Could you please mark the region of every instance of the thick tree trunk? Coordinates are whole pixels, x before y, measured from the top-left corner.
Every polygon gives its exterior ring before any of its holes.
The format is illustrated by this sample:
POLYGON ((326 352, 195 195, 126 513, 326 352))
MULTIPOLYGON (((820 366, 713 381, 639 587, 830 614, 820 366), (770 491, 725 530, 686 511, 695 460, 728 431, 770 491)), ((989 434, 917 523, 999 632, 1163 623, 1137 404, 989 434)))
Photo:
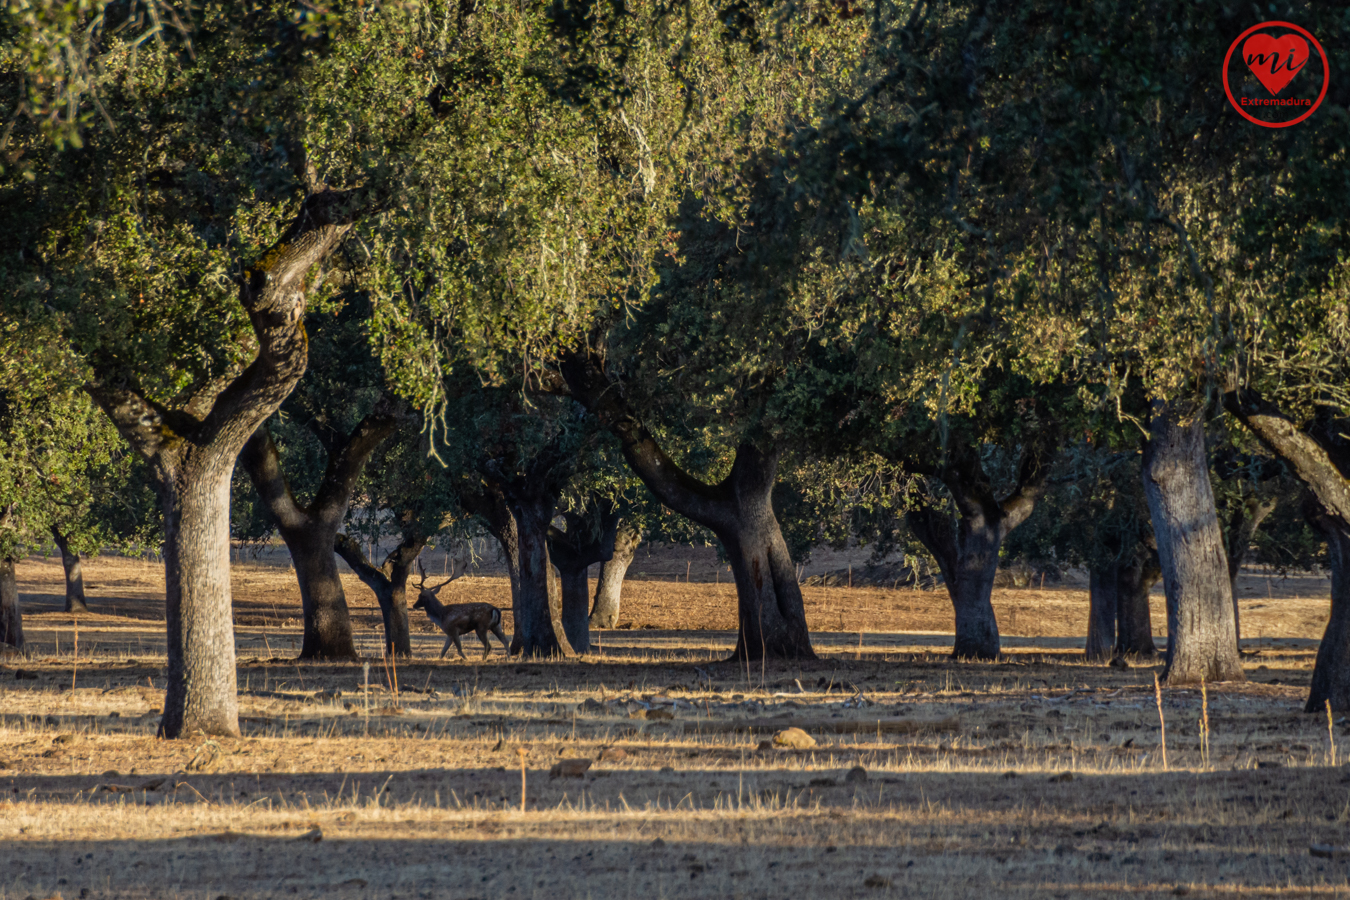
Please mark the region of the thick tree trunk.
POLYGON ((575 653, 584 654, 590 651, 588 610, 590 603, 588 568, 559 570, 561 608, 559 619, 568 642, 575 653))
POLYGON ((996 659, 1000 651, 1000 634, 991 599, 999 552, 1003 538, 1000 513, 993 509, 991 516, 981 509, 959 517, 954 528, 951 518, 938 510, 926 507, 908 513, 907 521, 911 529, 937 561, 954 610, 955 634, 952 655, 954 659, 996 659))
POLYGON ((1116 643, 1116 630, 1119 612, 1120 563, 1116 561, 1093 568, 1090 573, 1089 598, 1089 615, 1085 651, 1087 661, 1098 662, 1107 661, 1112 657, 1116 643))
POLYGON ((0 644, 4 644, 19 650, 23 650, 25 641, 22 625, 22 615, 16 577, 16 559, 0 556, 0 644))
POLYGON ((1309 696, 1305 706, 1306 712, 1322 712, 1329 701, 1332 711, 1343 712, 1350 710, 1350 527, 1336 517, 1323 514, 1314 517, 1314 522, 1327 538, 1329 563, 1331 574, 1331 608, 1329 620, 1317 653, 1309 696))
POLYGON ((368 560, 360 542, 340 532, 335 539, 334 549, 369 589, 375 594, 381 613, 384 636, 385 653, 400 657, 411 657, 410 629, 406 596, 407 583, 416 560, 428 540, 426 536, 405 534, 399 545, 389 553, 382 567, 377 568, 368 560))
POLYGON ((778 449, 766 452, 748 442, 739 445, 730 475, 718 485, 707 484, 691 476, 666 455, 650 431, 631 413, 618 386, 606 376, 597 357, 575 354, 564 359, 560 369, 574 397, 593 413, 620 440, 627 463, 662 504, 714 532, 727 551, 737 587, 739 631, 734 660, 817 659, 812 649, 796 572, 772 507, 772 492, 777 473, 778 449))
POLYGON ((518 572, 518 585, 514 608, 515 634, 519 639, 519 652, 528 657, 572 656, 572 649, 559 641, 553 623, 553 607, 558 601, 556 584, 553 580, 548 547, 548 532, 556 501, 554 497, 535 493, 518 493, 507 496, 516 525, 518 572))
POLYGON ((1228 568, 1234 615, 1235 639, 1240 650, 1241 624, 1237 582, 1243 561, 1261 524, 1276 509, 1277 501, 1273 499, 1263 500, 1257 497, 1248 497, 1234 509, 1226 530, 1225 543, 1228 560, 1228 568))
POLYGON ((1209 477, 1200 405, 1185 407, 1156 400, 1143 460, 1143 484, 1159 552, 1168 607, 1168 638, 1166 680, 1172 685, 1245 680, 1235 641, 1235 628, 1227 559, 1209 477))
POLYGON ((282 529, 281 533, 292 558, 301 595, 303 617, 303 637, 299 658, 307 660, 354 659, 356 654, 349 612, 334 551, 337 529, 331 522, 314 522, 309 529, 282 529))
POLYGON ((603 502, 587 514, 563 513, 567 531, 550 527, 549 544, 551 559, 560 576, 560 598, 559 622, 573 650, 580 655, 589 652, 589 593, 588 572, 591 565, 604 562, 612 557, 620 518, 613 506, 603 502))
POLYGON ((51 531, 55 543, 62 556, 62 560, 65 577, 65 613, 75 613, 88 612, 79 554, 71 551, 69 541, 56 525, 52 525, 51 531))
POLYGON ((620 613, 622 584, 628 568, 642 539, 642 531, 625 520, 618 527, 609 559, 601 562, 596 584, 594 603, 590 616, 590 625, 594 628, 612 628, 617 625, 620 613))
POLYGON ((167 654, 168 685, 159 735, 172 738, 197 733, 238 736, 237 688, 229 563, 229 516, 230 484, 234 459, 232 454, 202 452, 192 454, 157 480, 165 530, 164 554, 166 585, 167 654))
POLYGON ((1124 657, 1132 656, 1149 660, 1156 658, 1157 650, 1153 637, 1149 599, 1152 588, 1162 576, 1155 552, 1150 547, 1136 553, 1135 560, 1119 569, 1116 593, 1118 616, 1117 620, 1115 654, 1124 657))

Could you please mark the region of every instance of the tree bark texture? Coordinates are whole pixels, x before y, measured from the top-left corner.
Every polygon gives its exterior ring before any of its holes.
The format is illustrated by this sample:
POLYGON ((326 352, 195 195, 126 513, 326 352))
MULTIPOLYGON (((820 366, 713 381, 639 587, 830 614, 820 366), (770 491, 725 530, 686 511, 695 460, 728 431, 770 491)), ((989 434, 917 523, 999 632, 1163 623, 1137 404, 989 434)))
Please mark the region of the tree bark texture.
POLYGON ((1116 643, 1116 632, 1119 610, 1119 564, 1114 563, 1094 567, 1090 573, 1089 596, 1089 613, 1085 652, 1086 660, 1093 662, 1103 662, 1111 659, 1116 643))
POLYGON ((532 490, 518 483, 514 490, 508 489, 506 495, 516 525, 518 569, 517 601, 515 605, 515 633, 519 638, 519 652, 527 657, 545 657, 572 656, 572 648, 559 638, 554 626, 554 607, 560 605, 559 588, 553 578, 548 543, 548 534, 557 499, 551 492, 532 490))
POLYGON ((22 624, 22 615, 16 577, 16 560, 9 557, 0 557, 0 644, 4 644, 19 650, 23 650, 25 642, 22 624))
POLYGON ((1121 566, 1117 571, 1117 617, 1115 655, 1150 660, 1157 658, 1158 652, 1154 642, 1149 599, 1152 588, 1163 577, 1156 551, 1148 547, 1141 547, 1128 565, 1121 566))
POLYGON ((738 446, 730 475, 718 484, 707 484, 686 473, 665 453, 652 434, 630 410, 618 386, 607 377, 598 358, 577 353, 565 358, 560 369, 573 396, 586 407, 620 440, 627 463, 659 501, 670 509, 710 529, 720 539, 727 554, 737 586, 739 631, 734 660, 786 659, 816 659, 809 635, 796 571, 771 503, 779 456, 777 448, 765 450, 747 441, 738 446))
POLYGON ((383 407, 365 417, 345 439, 330 447, 324 476, 309 506, 301 506, 292 495, 280 461, 278 451, 264 425, 249 440, 239 458, 275 522, 294 563, 302 604, 304 628, 300 659, 354 659, 356 655, 349 612, 335 554, 337 535, 343 524, 359 476, 371 454, 393 431, 397 422, 383 407))
POLYGON ((1345 437, 1350 422, 1336 418, 1324 407, 1308 425, 1299 427, 1256 391, 1244 390, 1226 394, 1223 404, 1269 449, 1287 464, 1307 487, 1312 495, 1305 504, 1304 513, 1326 535, 1332 577, 1331 610, 1327 628, 1318 651, 1306 711, 1321 712, 1329 701, 1334 712, 1350 712, 1350 440, 1345 437))
POLYGON ((1201 405, 1155 401, 1143 461, 1143 485, 1159 553, 1168 608, 1167 682, 1172 685, 1245 680, 1236 645, 1229 567, 1210 482, 1201 405))
POLYGON ((168 682, 160 734, 171 739, 197 732, 231 736, 239 735, 229 567, 229 486, 234 463, 247 440, 278 407, 300 379, 308 361, 303 319, 313 268, 327 257, 354 221, 354 197, 349 194, 322 189, 309 195, 284 235, 242 276, 239 299, 250 320, 256 341, 256 356, 237 376, 206 382, 181 409, 171 409, 156 401, 116 361, 94 364, 94 376, 85 388, 135 450, 148 460, 164 514, 168 682))
POLYGON ((78 553, 72 552, 68 538, 53 524, 51 531, 55 543, 61 554, 65 578, 65 604, 64 611, 68 613, 77 613, 88 612, 82 573, 81 561, 78 553))
POLYGON ((590 651, 589 630, 590 596, 588 578, 589 567, 612 556, 620 516, 616 510, 607 508, 590 517, 569 512, 564 514, 567 531, 550 526, 549 545, 551 560, 559 572, 560 590, 560 622, 569 643, 576 653, 583 654, 590 651))
POLYGON ((641 530, 628 520, 622 520, 617 528, 609 558, 601 562, 596 584, 595 596, 589 622, 592 628, 612 628, 617 625, 621 607, 621 594, 623 580, 643 537, 641 530))
POLYGON ((1007 498, 999 501, 973 447, 954 450, 948 463, 931 473, 944 483, 952 497, 958 512, 957 520, 930 506, 922 506, 907 515, 907 523, 939 564, 955 613, 955 637, 952 655, 954 659, 996 659, 1000 653, 1000 635, 991 600, 1001 546, 1007 535, 1029 517, 1043 489, 1045 473, 1039 447, 1024 453, 1017 484, 1007 498))
POLYGON ((410 629, 407 601, 407 583, 417 559, 429 539, 426 535, 405 533, 401 541, 387 556, 382 566, 377 568, 369 561, 360 542, 343 533, 336 534, 334 549, 368 588, 375 594, 381 613, 386 654, 404 657, 411 657, 410 629))

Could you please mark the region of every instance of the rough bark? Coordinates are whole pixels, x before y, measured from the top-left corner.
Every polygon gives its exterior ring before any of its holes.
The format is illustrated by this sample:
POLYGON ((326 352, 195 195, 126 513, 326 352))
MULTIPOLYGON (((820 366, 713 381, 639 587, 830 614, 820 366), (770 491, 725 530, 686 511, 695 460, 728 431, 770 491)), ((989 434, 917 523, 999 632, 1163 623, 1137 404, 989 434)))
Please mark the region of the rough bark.
POLYGON ((377 568, 369 561, 360 542, 343 533, 336 534, 334 549, 368 588, 375 594, 381 613, 386 653, 401 657, 411 657, 410 628, 406 597, 408 580, 418 557, 429 539, 425 534, 405 532, 401 541, 386 557, 381 567, 377 568))
POLYGON ((1140 548, 1131 562, 1117 570, 1117 617, 1115 656, 1136 657, 1143 660, 1155 659, 1158 653, 1153 637, 1149 599, 1151 589, 1163 577, 1156 550, 1146 546, 1140 548))
POLYGON ((10 557, 0 556, 0 643, 22 651, 25 642, 22 624, 22 614, 16 579, 16 560, 10 557))
POLYGON ((1228 558, 1228 569, 1233 606, 1235 639, 1240 649, 1241 633, 1241 624, 1237 581, 1243 561, 1261 524, 1276 508, 1277 502, 1274 498, 1264 499, 1254 496, 1246 498, 1234 508, 1225 533, 1225 545, 1228 558))
POLYGON ((1168 638, 1165 679, 1172 685, 1245 680, 1234 637, 1233 607, 1227 560, 1210 482, 1200 405, 1158 402, 1154 404, 1143 460, 1143 483, 1159 553, 1168 608, 1168 638))
POLYGON ((1044 487, 1043 449, 1033 447, 1024 454, 1016 486, 1006 498, 999 501, 973 449, 964 447, 954 452, 948 464, 931 472, 948 488, 958 511, 957 521, 931 506, 922 506, 907 515, 907 523, 937 561, 953 605, 955 617, 955 637, 952 655, 955 659, 996 659, 1000 651, 1000 635, 991 599, 1001 546, 1009 533, 1029 517, 1044 487))
POLYGON ((55 525, 51 525, 51 532, 56 545, 61 554, 65 578, 65 604, 64 611, 68 613, 77 613, 88 612, 82 573, 81 561, 78 553, 72 552, 67 536, 55 525))
POLYGON ((147 459, 164 516, 164 552, 166 582, 167 686, 160 734, 171 739, 196 732, 234 736, 239 735, 229 567, 229 484, 235 460, 247 440, 280 405, 303 374, 308 358, 303 319, 313 267, 327 257, 354 220, 352 196, 319 188, 307 198, 286 232, 240 280, 240 301, 252 324, 257 352, 253 360, 235 377, 208 382, 180 409, 168 409, 139 388, 132 377, 113 363, 94 362, 94 377, 85 387, 133 448, 147 459))
POLYGON ((723 542, 737 586, 739 631, 734 660, 814 659, 795 568, 772 506, 772 492, 776 478, 779 454, 776 448, 763 449, 747 441, 738 447, 730 474, 719 484, 708 484, 689 475, 668 456, 645 425, 630 411, 618 385, 610 381, 596 356, 577 353, 565 357, 560 370, 573 396, 584 405, 619 439, 627 463, 659 501, 672 510, 710 529, 723 542))
POLYGON ((1119 598, 1120 564, 1115 561, 1092 568, 1090 573, 1089 596, 1089 616, 1085 648, 1085 656, 1088 661, 1101 662, 1111 659, 1116 643, 1116 630, 1119 613, 1119 598))
POLYGON ((558 569, 560 585, 560 622, 569 643, 576 653, 583 654, 590 651, 588 610, 590 605, 588 574, 590 565, 605 562, 613 553, 619 519, 618 512, 612 509, 601 510, 594 522, 574 513, 565 513, 566 532, 551 526, 549 533, 549 547, 552 563, 558 569))
POLYGON ((1301 429, 1278 408, 1255 391, 1245 390, 1226 394, 1223 404, 1269 449, 1287 464, 1312 493, 1305 506, 1305 514, 1327 537, 1332 580, 1331 612, 1316 660, 1306 711, 1319 713, 1329 701, 1334 712, 1350 711, 1350 439, 1346 439, 1347 421, 1334 419, 1329 409, 1320 409, 1316 418, 1301 429))
MULTIPOLYGON (((519 652, 527 657, 555 657, 572 655, 572 648, 559 638, 554 626, 554 608, 560 604, 559 589, 552 576, 548 542, 548 534, 556 503, 556 496, 549 492, 532 490, 518 483, 505 492, 516 525, 518 570, 517 601, 515 605, 515 635, 519 640, 519 652)), ((513 638, 513 653, 517 643, 513 638)))
POLYGON ((396 420, 383 404, 358 424, 351 434, 329 446, 325 474, 311 502, 304 507, 295 500, 281 466, 278 451, 264 425, 246 443, 240 459, 274 520, 293 560, 302 601, 303 627, 300 659, 348 659, 356 657, 349 612, 335 556, 336 538, 345 518, 355 486, 368 458, 395 429, 396 420))
POLYGON ((622 584, 628 568, 643 537, 641 530, 628 520, 622 520, 616 530, 613 546, 609 551, 609 559, 601 562, 597 580, 594 601, 589 621, 592 628, 612 628, 617 625, 620 613, 622 584))

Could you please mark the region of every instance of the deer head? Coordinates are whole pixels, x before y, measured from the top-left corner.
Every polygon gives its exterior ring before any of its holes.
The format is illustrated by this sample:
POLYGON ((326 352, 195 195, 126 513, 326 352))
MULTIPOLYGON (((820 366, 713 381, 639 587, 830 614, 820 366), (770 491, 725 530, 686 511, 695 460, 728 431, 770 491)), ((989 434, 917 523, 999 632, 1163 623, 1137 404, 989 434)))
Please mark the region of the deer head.
POLYGON ((420 577, 417 587, 419 596, 412 608, 417 609, 430 608, 431 604, 428 599, 437 601, 437 596, 440 590, 448 584, 462 576, 463 572, 455 573, 452 566, 450 577, 433 587, 427 587, 427 574, 420 558, 417 564, 420 577))

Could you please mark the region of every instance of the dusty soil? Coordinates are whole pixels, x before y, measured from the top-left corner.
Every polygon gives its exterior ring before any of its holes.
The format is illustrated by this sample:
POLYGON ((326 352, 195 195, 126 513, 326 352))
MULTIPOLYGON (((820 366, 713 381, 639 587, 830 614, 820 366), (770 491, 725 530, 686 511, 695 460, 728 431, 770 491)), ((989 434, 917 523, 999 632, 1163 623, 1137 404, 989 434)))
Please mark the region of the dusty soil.
MULTIPOLYGON (((163 691, 162 574, 142 561, 98 558, 85 566, 95 613, 75 623, 59 611, 60 565, 35 558, 19 566, 31 655, 0 661, 0 897, 616 897, 1171 897, 1350 897, 1350 862, 1310 855, 1310 845, 1350 843, 1350 727, 1300 710, 1327 604, 1313 581, 1281 598, 1280 582, 1244 584, 1248 683, 1162 691, 1166 762, 1151 665, 1122 669, 1084 665, 1080 651, 1086 599, 1081 589, 1000 590, 995 598, 1009 653, 996 664, 950 664, 950 609, 942 592, 835 587, 805 589, 820 661, 745 667, 721 662, 733 644, 733 591, 723 583, 635 581, 626 586, 625 629, 601 632, 599 653, 580 661, 436 660, 441 641, 424 622, 414 637, 414 660, 397 667, 398 692, 378 659, 366 677, 361 664, 295 665, 298 595, 285 567, 243 563, 234 569, 243 738, 164 741, 154 738, 163 691), (787 725, 800 726, 816 744, 806 749, 761 748, 787 725), (549 770, 592 762, 578 778, 549 770)), ((353 579, 348 590, 365 653, 378 647, 374 599, 353 579)), ((456 599, 507 600, 501 579, 485 576, 455 582, 456 599)))

